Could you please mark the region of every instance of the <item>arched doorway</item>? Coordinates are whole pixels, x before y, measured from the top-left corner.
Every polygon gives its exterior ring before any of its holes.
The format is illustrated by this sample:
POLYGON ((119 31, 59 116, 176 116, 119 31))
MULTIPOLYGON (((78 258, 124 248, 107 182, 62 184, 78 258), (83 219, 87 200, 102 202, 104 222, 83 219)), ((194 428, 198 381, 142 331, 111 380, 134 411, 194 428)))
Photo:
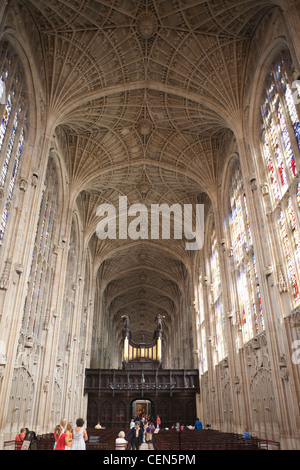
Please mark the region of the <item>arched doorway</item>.
POLYGON ((153 404, 150 400, 142 398, 138 399, 135 399, 131 404, 131 414, 132 418, 142 415, 140 414, 152 417, 154 416, 154 408, 153 404))

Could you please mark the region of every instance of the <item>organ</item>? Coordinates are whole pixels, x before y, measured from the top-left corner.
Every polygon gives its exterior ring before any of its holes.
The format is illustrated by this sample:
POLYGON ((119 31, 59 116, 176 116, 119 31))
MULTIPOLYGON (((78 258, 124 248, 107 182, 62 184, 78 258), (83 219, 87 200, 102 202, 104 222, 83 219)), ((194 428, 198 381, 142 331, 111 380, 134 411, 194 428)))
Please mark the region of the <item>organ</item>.
POLYGON ((129 315, 123 315, 122 318, 124 323, 123 330, 123 367, 126 369, 153 369, 160 368, 162 363, 162 341, 163 331, 162 324, 163 318, 160 314, 156 318, 156 329, 155 329, 152 342, 147 344, 143 342, 138 344, 133 341, 131 336, 130 321, 129 315))

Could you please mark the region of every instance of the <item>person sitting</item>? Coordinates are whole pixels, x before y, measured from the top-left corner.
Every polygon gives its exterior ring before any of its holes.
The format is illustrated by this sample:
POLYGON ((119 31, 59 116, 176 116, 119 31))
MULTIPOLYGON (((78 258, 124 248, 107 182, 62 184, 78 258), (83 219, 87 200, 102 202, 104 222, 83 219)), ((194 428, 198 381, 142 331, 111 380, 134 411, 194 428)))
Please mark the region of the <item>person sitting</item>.
POLYGON ((22 445, 26 434, 26 429, 24 428, 23 427, 20 431, 20 433, 16 435, 15 440, 15 450, 21 450, 22 445))
POLYGON ((125 435, 124 431, 120 431, 118 435, 118 438, 116 438, 115 443, 115 450, 127 450, 127 447, 128 443, 125 439, 125 435))
POLYGON ((198 417, 197 420, 196 420, 194 429, 197 430, 202 430, 203 428, 201 421, 200 421, 198 417))

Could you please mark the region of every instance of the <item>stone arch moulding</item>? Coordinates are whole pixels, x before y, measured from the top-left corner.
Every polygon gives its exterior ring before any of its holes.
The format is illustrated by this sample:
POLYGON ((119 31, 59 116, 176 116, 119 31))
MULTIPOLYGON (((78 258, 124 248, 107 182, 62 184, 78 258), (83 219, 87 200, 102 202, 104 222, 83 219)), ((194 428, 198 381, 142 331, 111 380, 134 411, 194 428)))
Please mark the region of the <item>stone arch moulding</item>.
POLYGON ((33 63, 32 56, 25 41, 21 43, 19 38, 15 31, 11 29, 6 29, 0 39, 1 43, 7 41, 16 52, 24 70, 25 79, 27 87, 28 96, 30 96, 29 105, 30 122, 29 129, 29 138, 27 141, 27 146, 34 148, 38 146, 38 140, 42 129, 40 128, 43 121, 43 117, 41 111, 41 102, 38 102, 38 97, 42 101, 44 101, 42 89, 39 79, 39 73, 37 72, 35 64, 33 63))
POLYGON ((230 123, 234 126, 234 122, 231 116, 223 107, 219 106, 211 99, 207 97, 199 96, 197 93, 183 90, 175 86, 171 86, 154 80, 143 80, 134 82, 117 85, 109 86, 103 89, 96 91, 92 91, 89 93, 85 93, 81 96, 77 97, 77 99, 73 99, 71 104, 65 106, 65 109, 61 110, 60 114, 55 123, 55 127, 61 124, 64 124, 65 119, 68 114, 76 109, 85 105, 91 101, 119 93, 137 90, 149 90, 161 92, 190 100, 202 105, 214 112, 224 120, 224 128, 230 123))
POLYGON ((273 62, 280 53, 285 51, 289 51, 294 61, 293 55, 286 40, 282 38, 276 38, 269 46, 260 57, 253 81, 251 92, 249 98, 249 119, 248 132, 250 145, 253 149, 257 149, 257 144, 259 137, 259 132, 260 127, 259 116, 260 107, 262 99, 264 86, 265 82, 273 62))

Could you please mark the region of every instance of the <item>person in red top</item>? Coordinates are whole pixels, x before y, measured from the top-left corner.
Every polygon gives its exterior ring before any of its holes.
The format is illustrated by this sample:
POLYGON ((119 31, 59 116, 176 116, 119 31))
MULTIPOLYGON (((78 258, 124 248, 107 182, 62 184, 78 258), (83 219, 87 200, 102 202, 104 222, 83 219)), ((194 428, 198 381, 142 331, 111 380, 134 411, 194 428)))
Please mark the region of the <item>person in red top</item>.
POLYGON ((156 423, 157 425, 157 429, 160 429, 161 421, 160 417, 157 415, 156 423))
POLYGON ((56 426, 54 433, 55 441, 55 442, 54 450, 66 450, 66 446, 68 445, 69 441, 68 435, 65 433, 60 425, 56 426))
POLYGON ((20 434, 18 434, 15 438, 15 450, 21 450, 22 444, 24 440, 26 434, 26 430, 27 429, 23 428, 20 430, 20 434))

